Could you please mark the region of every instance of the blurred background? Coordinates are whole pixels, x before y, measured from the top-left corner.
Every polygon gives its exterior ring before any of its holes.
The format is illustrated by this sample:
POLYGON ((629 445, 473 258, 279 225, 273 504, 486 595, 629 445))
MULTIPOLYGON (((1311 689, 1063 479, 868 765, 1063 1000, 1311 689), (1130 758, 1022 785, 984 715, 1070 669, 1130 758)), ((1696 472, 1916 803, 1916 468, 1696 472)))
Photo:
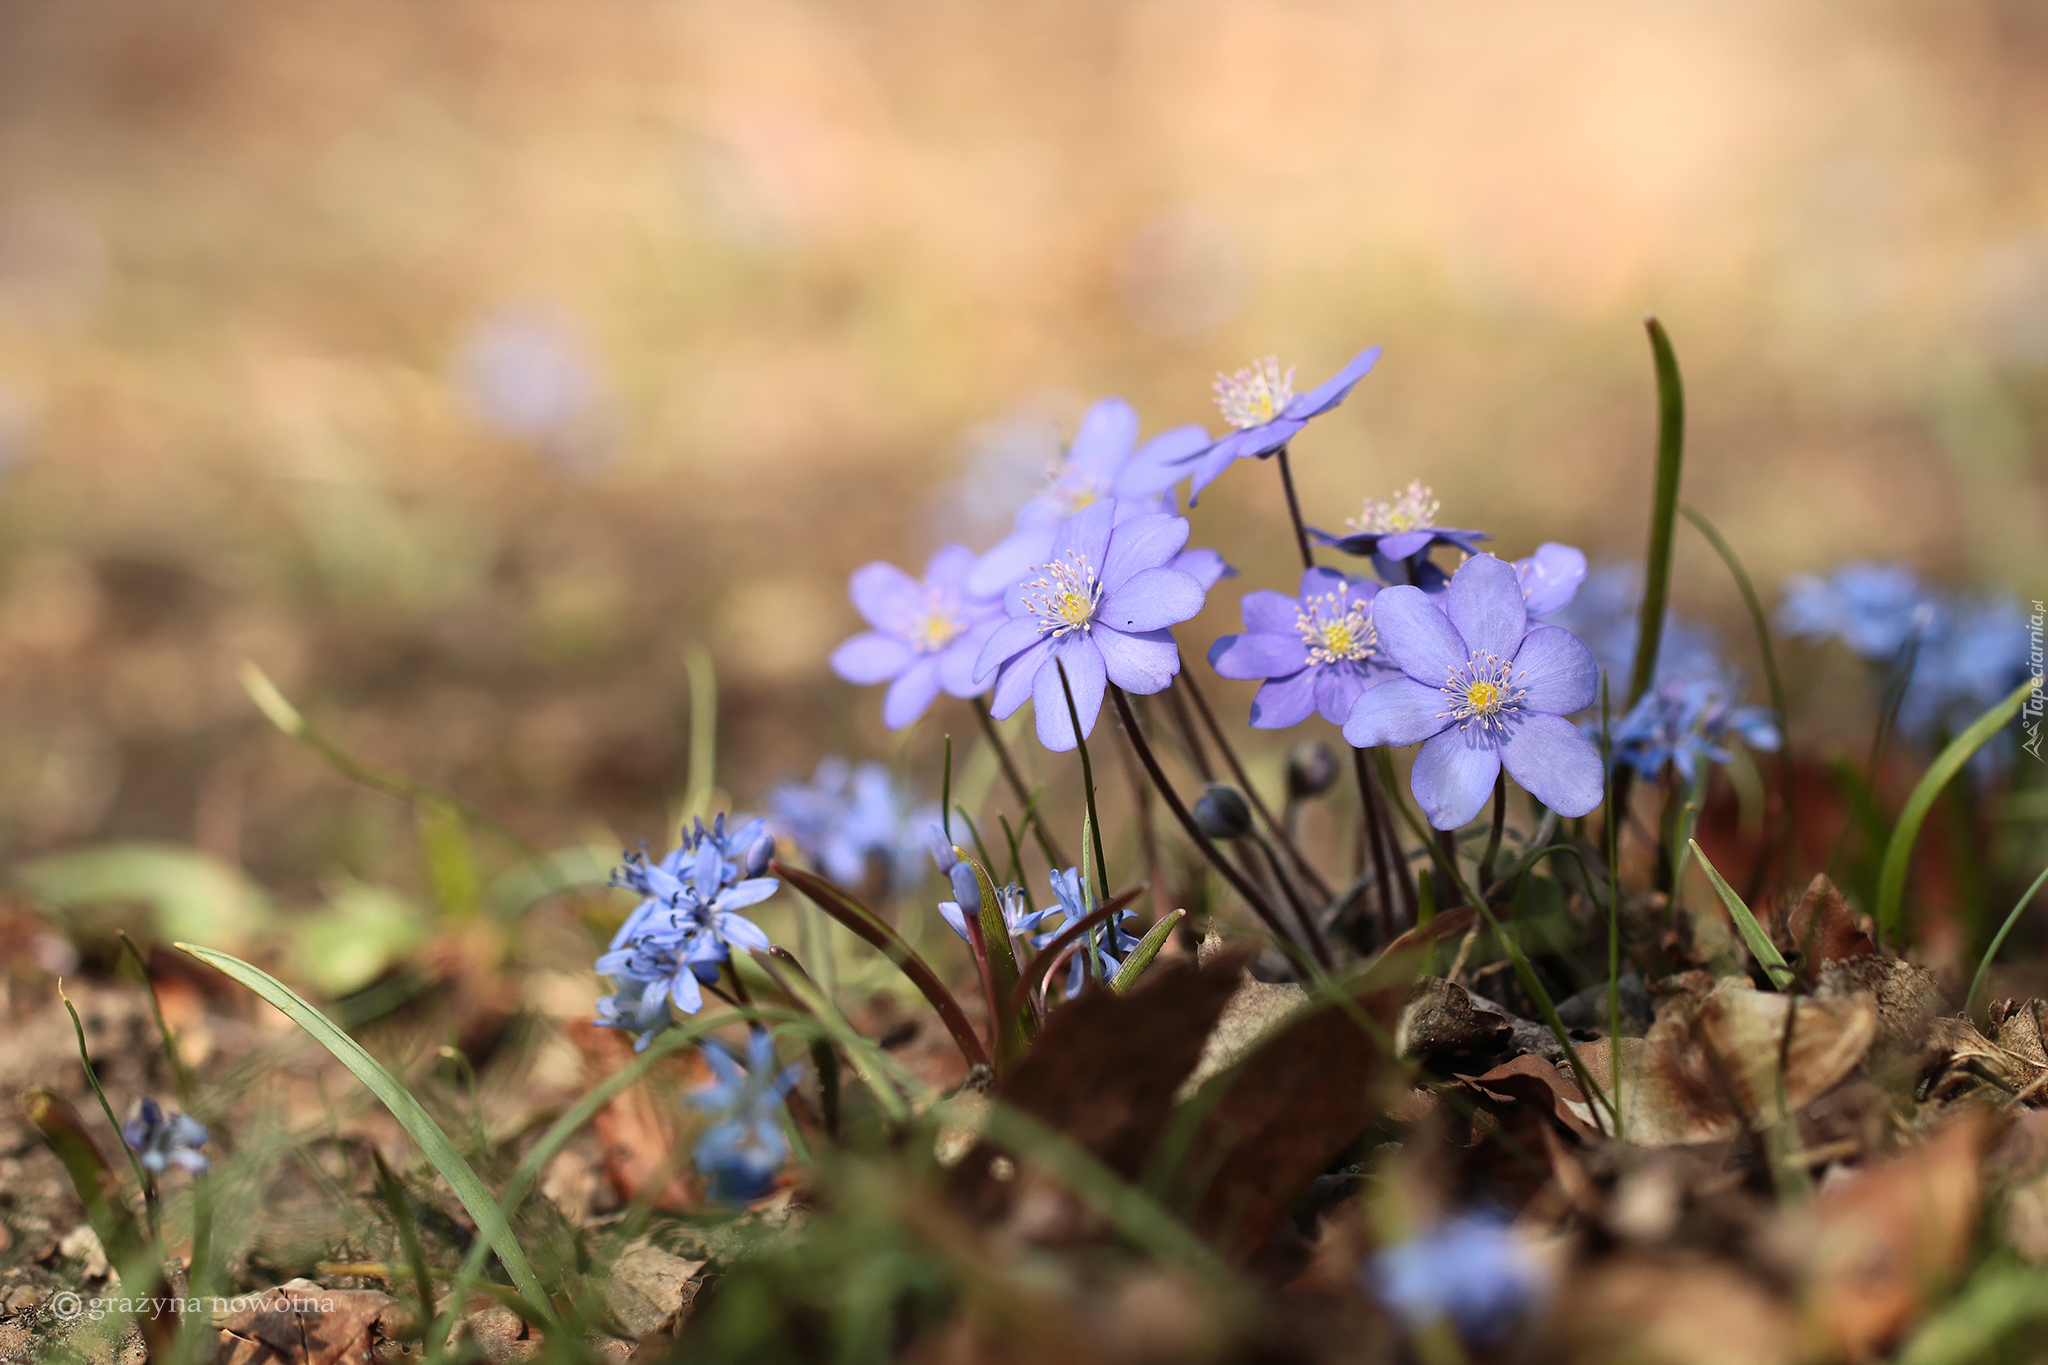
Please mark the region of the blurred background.
MULTIPOLYGON (((1215 418, 1211 377, 1271 352, 1313 384, 1366 343, 1387 347, 1381 367, 1296 447, 1308 518, 1328 526, 1413 477, 1436 486, 1448 524, 1492 529, 1504 554, 1563 539, 1604 560, 1641 556, 1655 414, 1642 314, 1665 319, 1690 384, 1688 498, 1717 520, 1773 602, 1783 576, 1855 556, 1906 559, 1935 581, 2047 595, 2048 11, 2026 3, 1309 3, 1290 0, 992 3, 255 3, 8 2, 0 11, 0 857, 13 864, 84 846, 189 847, 284 902, 315 905, 420 876, 404 807, 346 783, 263 721, 236 675, 248 658, 354 754, 462 793, 540 845, 666 838, 688 767, 688 653, 707 647, 720 680, 718 785, 744 808, 830 752, 908 763, 878 720, 880 694, 833 680, 824 659, 856 626, 845 575, 876 556, 915 567, 946 538, 992 544, 1090 400, 1121 392, 1158 428, 1215 418)), ((1267 465, 1240 465, 1195 514, 1196 534, 1244 570, 1186 631, 1189 658, 1236 624, 1237 590, 1291 582, 1283 506, 1267 465)), ((1682 527, 1677 600, 1750 658, 1739 605, 1718 562, 1682 527)), ((1794 668, 1809 743, 1862 743, 1868 705, 1823 706, 1827 682, 1794 668)), ((919 735, 917 782, 934 797, 936 732, 972 724, 944 701, 919 735)), ((1240 717, 1251 690, 1204 673, 1211 692, 1240 717)))

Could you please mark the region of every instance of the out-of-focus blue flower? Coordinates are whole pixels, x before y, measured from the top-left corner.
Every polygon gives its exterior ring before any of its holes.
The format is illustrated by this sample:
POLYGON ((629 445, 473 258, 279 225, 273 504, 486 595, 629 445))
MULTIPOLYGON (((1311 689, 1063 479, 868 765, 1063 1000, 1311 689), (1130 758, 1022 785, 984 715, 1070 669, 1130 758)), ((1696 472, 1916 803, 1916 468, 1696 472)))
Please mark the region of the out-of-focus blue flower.
POLYGON ((881 712, 886 726, 900 730, 920 717, 942 690, 962 699, 978 694, 973 666, 981 647, 1004 620, 999 598, 973 594, 966 581, 976 558, 964 545, 947 545, 934 554, 921 581, 886 561, 873 561, 854 571, 848 584, 852 602, 873 629, 845 640, 831 655, 831 667, 840 678, 858 684, 890 683, 881 712))
POLYGON ((122 1125, 122 1139, 136 1154, 141 1165, 154 1175, 162 1175, 170 1164, 175 1164, 194 1174, 204 1173, 210 1166, 209 1157, 197 1150, 209 1141, 208 1128, 188 1115, 163 1109, 155 1099, 146 1096, 139 1102, 136 1113, 122 1125))
MULTIPOLYGON (((1030 934, 1047 916, 1056 912, 1057 907, 1034 911, 1029 909, 1021 888, 1011 883, 997 890, 998 902, 1009 936, 1014 939, 1030 934)), ((966 921, 967 913, 979 913, 978 907, 971 912, 965 909, 960 899, 938 904, 942 919, 964 940, 970 941, 966 921)), ((966 870, 970 878, 973 870, 962 862, 955 867, 966 870)), ((956 880, 956 894, 960 889, 956 880)))
POLYGON ((1782 741, 1771 710, 1762 706, 1736 706, 1741 691, 1733 675, 1687 681, 1668 680, 1648 690, 1613 730, 1613 757, 1649 780, 1659 776, 1667 764, 1675 765, 1684 782, 1692 783, 1704 762, 1726 764, 1731 757, 1725 746, 1730 735, 1738 736, 1754 750, 1775 751, 1782 741))
MULTIPOLYGON (((1913 672, 1900 702, 1898 724, 1902 734, 1917 743, 1931 746, 1955 735, 2016 688, 2031 672, 2029 619, 2017 601, 2007 598, 1985 598, 1974 601, 1952 601, 1941 607, 1932 630, 1915 654, 1913 672)), ((1973 757, 1972 766, 1981 776, 1997 772, 2010 760, 2013 742, 2009 726, 1973 757)))
POLYGON ((1376 597, 1373 614, 1381 646, 1404 674, 1362 691, 1343 729, 1352 746, 1424 744, 1412 771, 1411 788, 1435 829, 1457 829, 1472 819, 1486 803, 1503 764, 1519 784, 1560 815, 1583 816, 1603 797, 1603 769, 1597 749, 1565 716, 1590 704, 1597 694, 1597 665, 1584 643, 1553 624, 1531 627, 1514 567, 1485 553, 1466 561, 1452 578, 1443 609, 1412 585, 1387 588, 1376 597))
POLYGON ((1399 673, 1381 654, 1370 615, 1380 585, 1319 566, 1304 570, 1296 597, 1268 590, 1246 594, 1240 603, 1246 632, 1219 638, 1209 652, 1209 661, 1221 677, 1241 680, 1266 679, 1253 700, 1250 722, 1255 728, 1285 728, 1299 723, 1315 712, 1341 727, 1361 691, 1399 673))
MULTIPOLYGON (((1087 932, 1069 960, 1065 993, 1070 1000, 1080 994, 1090 974, 1107 983, 1141 940, 1124 927, 1136 921, 1135 912, 1127 909, 1110 917, 1108 921, 1087 932)), ((1057 903, 1038 915, 1040 919, 1056 913, 1063 916, 1062 924, 1033 938, 1033 947, 1043 949, 1067 929, 1092 914, 1097 907, 1088 897, 1079 868, 1051 871, 1050 879, 1057 903)))
POLYGON ((786 783, 769 794, 773 829, 790 839, 828 877, 848 887, 858 887, 866 878, 871 857, 885 860, 892 889, 903 892, 920 881, 925 831, 940 816, 935 802, 912 808, 909 790, 893 778, 885 765, 871 760, 855 767, 837 756, 822 759, 810 783, 786 783))
POLYGON ((1038 566, 1036 576, 1012 588, 1004 601, 1010 617, 989 639, 974 667, 977 678, 995 678, 991 712, 999 720, 1015 712, 1027 698, 1033 700, 1037 735, 1048 750, 1069 751, 1092 731, 1108 681, 1139 695, 1156 693, 1170 685, 1180 666, 1179 651, 1168 628, 1199 613, 1206 591, 1192 575, 1165 566, 1180 552, 1190 531, 1187 520, 1161 513, 1119 520, 1119 504, 1112 500, 1093 503, 1058 528, 1049 561, 1038 566), (1060 664, 1064 667, 1081 728, 1077 737, 1061 683, 1060 664))
POLYGON ((1587 576, 1588 566, 1585 555, 1575 547, 1548 541, 1539 546, 1533 555, 1513 562, 1530 618, 1547 618, 1569 606, 1587 576))
POLYGON ((1283 448, 1314 418, 1338 406, 1378 360, 1382 349, 1376 345, 1358 353, 1335 375, 1307 393, 1293 393, 1293 366, 1282 373, 1276 358, 1270 356, 1230 375, 1218 375, 1214 386, 1217 405, 1233 430, 1212 444, 1181 457, 1192 473, 1189 502, 1193 507, 1201 491, 1239 458, 1266 458, 1283 448))
MULTIPOLYGON (((1409 572, 1403 563, 1439 544, 1451 545, 1469 555, 1480 554, 1478 542, 1493 539, 1483 531, 1438 526, 1440 503, 1428 486, 1417 480, 1385 499, 1365 498, 1360 517, 1345 520, 1350 533, 1339 537, 1310 527, 1310 535, 1319 542, 1353 555, 1372 556, 1383 578, 1404 582, 1409 572)), ((1427 589, 1436 585, 1433 581, 1412 584, 1427 589)))
POLYGON ((612 421, 595 365, 582 339, 561 319, 542 309, 516 306, 497 311, 478 324, 465 342, 455 366, 457 386, 476 421, 495 434, 531 446, 573 472, 581 472, 603 461, 610 453, 612 421))
POLYGON ((1413 1332, 1447 1320, 1469 1341, 1494 1341, 1543 1305, 1552 1287, 1548 1270, 1505 1219, 1490 1213, 1465 1213, 1376 1253, 1359 1272, 1364 1289, 1397 1314, 1413 1332))
MULTIPOLYGON (((1176 510, 1168 490, 1186 474, 1178 461, 1207 442, 1207 432, 1197 424, 1175 428, 1138 444, 1140 421, 1135 409, 1122 398, 1105 398, 1088 409, 1065 458, 1051 466, 1045 489, 1019 509, 1012 533, 978 559, 966 579, 968 591, 997 599, 1053 556, 1053 542, 1061 526, 1084 509, 1107 499, 1117 502, 1119 520, 1176 510)), ((1196 577, 1205 589, 1234 572, 1215 550, 1184 548, 1169 566, 1196 577)))
POLYGON ((750 1030, 747 1066, 743 1068, 721 1043, 708 1039, 700 1050, 715 1075, 712 1082, 691 1091, 688 1097, 693 1107, 718 1116, 718 1121, 700 1136, 693 1152, 696 1167, 706 1178, 710 1197, 725 1203, 746 1203, 768 1194, 791 1151, 775 1112, 801 1075, 800 1067, 793 1065, 776 1072, 774 1044, 768 1033, 758 1027, 750 1030))
POLYGON ((1915 636, 1924 637, 1935 626, 1941 610, 1937 598, 1923 587, 1914 573, 1906 565, 1860 562, 1845 563, 1827 578, 1798 574, 1787 580, 1786 595, 1777 612, 1776 626, 1787 634, 1819 640, 1841 638, 1857 655, 1874 662, 1889 662, 1897 658, 1915 636))
MULTIPOLYGON (((1586 574, 1574 597, 1548 615, 1550 622, 1573 632, 1588 646, 1621 705, 1632 678, 1643 589, 1640 565, 1610 563, 1586 574)), ((1681 619, 1667 609, 1653 682, 1686 681, 1719 676, 1722 666, 1715 638, 1706 626, 1681 619)))
POLYGON ((679 846, 657 862, 649 862, 643 853, 627 852, 625 864, 613 872, 613 884, 633 889, 644 897, 612 939, 609 951, 596 960, 594 971, 614 979, 615 994, 598 1003, 598 1025, 626 1028, 637 1033, 636 1051, 668 1024, 667 1003, 689 1014, 702 1008, 701 984, 715 981, 732 948, 758 952, 772 946, 759 926, 736 912, 767 899, 780 887, 777 879, 758 875, 768 862, 765 822, 757 819, 728 824, 722 813, 708 829, 699 819, 683 832, 679 846))

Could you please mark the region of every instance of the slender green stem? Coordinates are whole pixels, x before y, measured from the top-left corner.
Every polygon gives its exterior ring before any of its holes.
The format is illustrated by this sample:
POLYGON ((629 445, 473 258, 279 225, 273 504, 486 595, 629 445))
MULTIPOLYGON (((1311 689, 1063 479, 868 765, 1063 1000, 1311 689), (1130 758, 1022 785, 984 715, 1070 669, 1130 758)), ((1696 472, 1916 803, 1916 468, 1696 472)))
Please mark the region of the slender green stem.
POLYGON ((1789 717, 1784 690, 1762 602, 1747 571, 1726 540, 1703 514, 1687 505, 1681 511, 1716 551, 1735 581, 1750 616, 1760 653, 1779 737, 1778 755, 1780 794, 1779 806, 1781 851, 1780 880, 1788 883, 1794 874, 1796 820, 1794 810, 1796 782, 1789 727, 1789 717))
POLYGON ((144 1192, 150 1234, 153 1239, 159 1235, 158 1212, 154 1183, 139 1162, 136 1152, 128 1145, 121 1124, 105 1094, 90 1056, 81 1020, 75 1007, 64 992, 60 980, 57 992, 73 1023, 81 1065, 91 1088, 137 1181, 138 1188, 144 1192))
POLYGON ((1149 777, 1189 838, 1275 936, 1283 941, 1290 938, 1270 904, 1223 854, 1195 822, 1189 810, 1170 784, 1131 712, 1130 702, 1120 687, 1110 683, 1109 691, 1149 777))
MULTIPOLYGON (((1446 884, 1469 903, 1478 903, 1481 899, 1467 886, 1457 868, 1454 843, 1451 856, 1447 856, 1435 834, 1394 790, 1392 764, 1385 748, 1375 750, 1375 758, 1380 767, 1380 774, 1388 799, 1431 857, 1446 884)), ((1438 910, 1452 907, 1439 905, 1438 910)), ((1418 924, 1422 921, 1418 912, 1418 924)))
POLYGON ((969 698, 966 703, 980 722, 985 738, 997 755, 999 766, 1023 813, 1020 819, 1029 822, 1042 853, 1054 871, 1074 865, 1066 857, 1047 829, 1034 797, 1028 790, 993 719, 979 698, 969 698))
POLYGON ((1658 395, 1659 413, 1656 474, 1644 591, 1629 699, 1631 708, 1649 688, 1654 677, 1669 596, 1675 521, 1683 456, 1685 415, 1683 387, 1673 348, 1662 324, 1653 316, 1644 320, 1652 349, 1658 395))
POLYGON ((942 831, 948 843, 952 842, 951 827, 950 823, 952 807, 951 794, 953 760, 952 737, 948 732, 944 737, 942 778, 941 815, 942 831))
POLYGON ((1314 567, 1314 562, 1299 503, 1291 470, 1288 447, 1284 445, 1276 453, 1276 459, 1298 550, 1304 569, 1314 567))
POLYGON ((1976 1006, 1995 956, 2025 908, 2048 880, 2048 867, 2042 872, 2019 898, 1984 953, 1970 987, 1964 1012, 1965 1016, 1974 1017, 1976 1006))
POLYGON ((1097 894, 1106 897, 1109 884, 1090 756, 1063 661, 1055 657, 1054 662, 1060 678, 1064 697, 1079 755, 1083 779, 1086 815, 1089 823, 1097 894))

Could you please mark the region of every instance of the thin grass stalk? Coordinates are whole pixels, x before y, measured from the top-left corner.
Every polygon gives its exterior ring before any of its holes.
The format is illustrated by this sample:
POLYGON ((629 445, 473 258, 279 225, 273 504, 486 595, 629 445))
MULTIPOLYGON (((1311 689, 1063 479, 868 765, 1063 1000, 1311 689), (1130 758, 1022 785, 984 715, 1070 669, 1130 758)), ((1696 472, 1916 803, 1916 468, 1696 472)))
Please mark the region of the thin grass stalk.
POLYGON ((979 698, 970 698, 965 702, 979 720, 985 738, 997 755, 999 766, 1023 813, 1020 819, 1029 821, 1040 849, 1053 870, 1058 870, 1072 865, 1046 827, 1041 813, 1037 810, 1035 798, 1027 789, 1020 773, 993 719, 979 698))
POLYGON ((2048 880, 2048 867, 2042 872, 2018 899, 1987 948, 1973 977, 1966 1000, 1964 1015, 1975 1018, 1975 1010, 1996 954, 2028 904, 2048 880))

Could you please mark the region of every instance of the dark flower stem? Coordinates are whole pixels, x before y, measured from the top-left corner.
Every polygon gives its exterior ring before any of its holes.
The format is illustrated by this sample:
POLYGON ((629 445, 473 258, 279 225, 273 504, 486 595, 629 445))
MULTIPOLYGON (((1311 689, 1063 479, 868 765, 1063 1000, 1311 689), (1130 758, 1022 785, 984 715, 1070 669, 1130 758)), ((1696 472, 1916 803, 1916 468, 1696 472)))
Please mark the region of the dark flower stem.
POLYGON ((1325 903, 1334 898, 1334 891, 1305 857, 1263 800, 1217 722, 1213 713, 1182 659, 1182 668, 1176 679, 1175 688, 1184 687, 1202 719, 1203 725, 1217 745, 1236 780, 1262 821, 1287 853, 1291 864, 1296 868, 1314 894, 1325 903))
POLYGON ((1492 816, 1488 840, 1477 870, 1477 887, 1483 897, 1490 890, 1494 863, 1502 841, 1506 809, 1505 770, 1497 774, 1492 805, 1492 816))
POLYGON ((1442 856, 1441 863, 1444 874, 1438 881, 1437 910, 1441 911, 1459 907, 1466 903, 1462 881, 1455 873, 1458 854, 1457 831, 1437 830, 1436 842, 1442 856))
POLYGON ((1136 810, 1141 851, 1147 867, 1147 878, 1153 889, 1154 921, 1173 910, 1169 890, 1165 884, 1154 820, 1152 793, 1138 764, 1127 733, 1123 731, 1119 716, 1119 733, 1123 737, 1117 748, 1131 788, 1133 805, 1136 810))
POLYGON ((1285 940, 1291 939, 1270 904, 1229 861, 1195 822, 1189 810, 1170 784, 1131 712, 1130 702, 1121 688, 1110 683, 1109 691, 1148 775, 1189 838, 1276 937, 1285 940))
MULTIPOLYGON (((1164 693, 1167 708, 1171 714, 1182 745, 1187 752, 1191 767, 1205 783, 1214 780, 1214 771, 1209 763, 1205 749, 1188 710, 1180 688, 1174 686, 1164 693)), ((1180 677, 1186 677, 1186 662, 1182 658, 1180 677)))
POLYGON ((1381 832, 1381 814, 1372 789, 1372 780, 1363 749, 1352 748, 1352 752, 1361 805, 1360 847, 1362 851, 1369 847, 1379 903, 1380 919, 1379 945, 1383 948, 1394 940, 1396 916, 1391 870, 1381 832))
POLYGON ((1284 445, 1276 452, 1276 459, 1298 549, 1304 569, 1314 567, 1314 562, 1291 472, 1288 447, 1284 445))
POLYGON ((1051 836, 992 718, 980 698, 968 699, 967 704, 979 720, 984 734, 997 755, 1002 772, 1032 829, 1039 847, 1053 870, 1059 870, 1072 865, 1051 836))
POLYGON ((1068 678, 1062 661, 1055 657, 1054 662, 1059 675, 1066 704, 1077 745, 1083 775, 1085 807, 1087 813, 1095 874, 1096 896, 1108 897, 1108 880, 1091 761, 1068 678))
POLYGON ((1319 964, 1327 971, 1334 965, 1328 948, 1313 913, 1303 902, 1283 870, 1271 844, 1254 830, 1249 836, 1265 858, 1274 879, 1302 927, 1304 939, 1319 964))

